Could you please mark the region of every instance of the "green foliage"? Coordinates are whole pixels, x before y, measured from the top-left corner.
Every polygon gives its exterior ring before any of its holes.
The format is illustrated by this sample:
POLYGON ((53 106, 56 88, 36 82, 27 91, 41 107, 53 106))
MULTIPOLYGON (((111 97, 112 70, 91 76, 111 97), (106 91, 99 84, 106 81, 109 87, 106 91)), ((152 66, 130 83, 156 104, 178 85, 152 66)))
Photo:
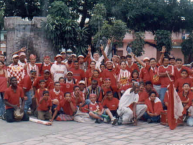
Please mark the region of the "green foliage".
POLYGON ((62 47, 62 46, 67 49, 71 49, 78 54, 83 53, 84 53, 86 47, 86 42, 87 38, 86 33, 87 35, 87 30, 85 27, 81 28, 80 29, 79 23, 75 20, 71 19, 71 18, 68 7, 66 6, 64 2, 60 1, 56 1, 51 4, 51 6, 50 13, 47 18, 47 22, 45 23, 43 27, 44 27, 46 33, 46 37, 50 39, 52 42, 54 46, 54 47, 58 52, 62 47))
POLYGON ((191 33, 186 40, 183 41, 181 45, 182 47, 182 49, 181 49, 183 53, 186 57, 184 58, 188 58, 191 57, 192 53, 193 55, 193 33, 191 33))
POLYGON ((130 46, 132 48, 132 52, 137 56, 141 56, 142 55, 144 51, 143 48, 145 43, 144 38, 144 34, 141 32, 137 32, 135 33, 134 34, 134 40, 129 44, 127 45, 130 46))
POLYGON ((164 30, 157 30, 155 33, 155 38, 154 39, 156 43, 157 46, 156 46, 159 51, 163 50, 162 49, 162 46, 165 46, 168 52, 172 49, 171 33, 170 31, 164 30))

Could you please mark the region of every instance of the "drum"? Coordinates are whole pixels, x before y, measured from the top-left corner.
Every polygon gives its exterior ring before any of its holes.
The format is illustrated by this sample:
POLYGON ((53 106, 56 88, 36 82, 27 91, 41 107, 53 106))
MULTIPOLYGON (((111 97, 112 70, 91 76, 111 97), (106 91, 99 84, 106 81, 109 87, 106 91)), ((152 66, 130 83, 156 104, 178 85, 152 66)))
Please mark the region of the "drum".
POLYGON ((24 116, 24 112, 21 113, 19 108, 15 110, 14 113, 14 117, 16 121, 18 121, 22 120, 23 116, 24 116))
MULTIPOLYGON (((161 112, 160 117, 160 124, 165 125, 169 126, 168 125, 168 119, 167 114, 167 110, 163 110, 165 111, 161 112)), ((181 125, 183 125, 183 116, 179 117, 179 118, 177 122, 178 126, 181 125)))

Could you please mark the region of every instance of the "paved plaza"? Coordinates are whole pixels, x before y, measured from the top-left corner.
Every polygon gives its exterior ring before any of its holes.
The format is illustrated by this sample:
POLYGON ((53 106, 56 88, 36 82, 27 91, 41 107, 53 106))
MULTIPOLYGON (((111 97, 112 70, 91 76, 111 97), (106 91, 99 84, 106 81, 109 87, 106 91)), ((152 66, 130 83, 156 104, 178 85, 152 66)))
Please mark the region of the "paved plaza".
POLYGON ((71 121, 72 122, 56 122, 51 126, 46 126, 38 124, 31 122, 25 122, 7 123, 4 121, 0 120, 0 144, 3 145, 130 145, 128 144, 135 145, 162 145, 169 144, 167 145, 174 144, 188 144, 193 143, 193 127, 183 126, 178 127, 174 130, 170 130, 169 127, 158 124, 148 124, 144 122, 138 122, 138 126, 127 125, 117 126, 113 126, 109 124, 101 123, 103 124, 87 123, 79 123, 71 121))

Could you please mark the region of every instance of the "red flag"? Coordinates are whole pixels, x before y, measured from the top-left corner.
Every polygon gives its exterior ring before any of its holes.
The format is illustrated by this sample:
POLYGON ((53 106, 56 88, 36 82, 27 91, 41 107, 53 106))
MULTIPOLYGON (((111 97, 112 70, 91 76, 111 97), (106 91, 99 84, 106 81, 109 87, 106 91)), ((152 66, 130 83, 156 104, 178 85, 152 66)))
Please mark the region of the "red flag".
POLYGON ((182 116, 183 108, 182 103, 174 87, 173 81, 172 83, 171 81, 168 89, 169 95, 169 97, 167 114, 168 116, 168 123, 171 130, 175 129, 177 125, 178 118, 181 116, 182 116))

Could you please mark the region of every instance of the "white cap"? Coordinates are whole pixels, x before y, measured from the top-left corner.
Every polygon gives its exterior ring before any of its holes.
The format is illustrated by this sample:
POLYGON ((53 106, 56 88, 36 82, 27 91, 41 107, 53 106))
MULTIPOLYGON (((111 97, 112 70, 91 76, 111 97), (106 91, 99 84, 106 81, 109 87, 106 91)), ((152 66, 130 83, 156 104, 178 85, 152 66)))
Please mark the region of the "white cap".
POLYGON ((78 85, 79 84, 85 84, 85 82, 86 81, 83 80, 79 81, 78 85))
POLYGON ((145 57, 144 59, 143 57, 143 61, 150 60, 150 58, 149 57, 145 57))
POLYGON ((76 57, 78 55, 75 54, 73 54, 71 55, 76 57))
POLYGON ((72 51, 73 50, 69 49, 68 48, 67 53, 72 53, 72 51))
POLYGON ((11 57, 14 58, 19 57, 19 55, 15 54, 11 57))

